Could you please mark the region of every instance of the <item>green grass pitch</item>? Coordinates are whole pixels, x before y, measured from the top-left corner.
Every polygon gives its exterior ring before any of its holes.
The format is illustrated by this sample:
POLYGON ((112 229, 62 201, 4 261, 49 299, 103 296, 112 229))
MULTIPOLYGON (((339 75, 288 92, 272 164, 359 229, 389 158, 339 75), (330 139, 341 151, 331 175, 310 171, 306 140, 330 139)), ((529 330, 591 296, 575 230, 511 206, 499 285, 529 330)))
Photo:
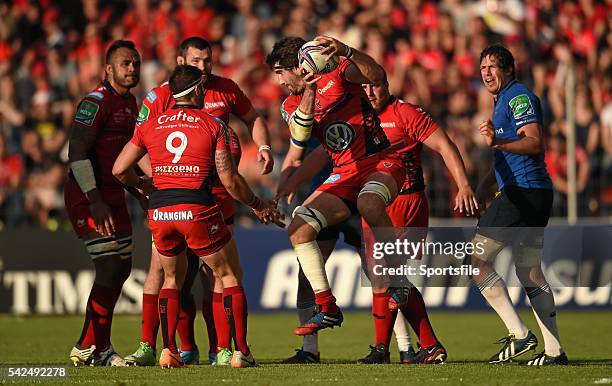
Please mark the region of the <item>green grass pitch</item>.
MULTIPOLYGON (((319 334, 323 365, 280 365, 279 361, 293 353, 300 341, 291 333, 297 318, 294 314, 255 314, 250 317, 249 340, 260 367, 245 369, 218 368, 206 365, 192 366, 186 369, 163 370, 157 367, 147 368, 69 368, 69 379, 43 380, 26 379, 19 382, 98 384, 208 384, 212 385, 257 384, 302 384, 306 385, 349 384, 483 385, 559 385, 612 384, 612 336, 609 329, 612 324, 612 311, 560 311, 558 319, 563 342, 570 361, 567 367, 531 368, 519 365, 532 357, 532 353, 525 354, 516 362, 505 365, 487 365, 485 360, 499 348, 491 343, 504 335, 504 327, 492 311, 483 313, 432 312, 431 319, 439 337, 449 352, 447 364, 432 366, 416 365, 357 365, 355 361, 366 354, 374 334, 369 313, 346 313, 343 328, 323 331, 319 334)), ((0 364, 68 365, 68 352, 80 333, 82 316, 42 317, 24 317, 0 316, 0 364)), ((127 355, 136 348, 140 335, 140 319, 135 316, 117 316, 113 323, 113 345, 120 354, 127 355)), ((201 359, 206 360, 207 345, 202 319, 198 317, 196 334, 199 346, 204 352, 201 359)), ((523 312, 522 317, 538 336, 540 343, 538 350, 544 346, 532 314, 523 312)), ((398 362, 397 347, 392 343, 392 361, 398 362)), ((14 381, 5 377, 0 383, 14 381)))

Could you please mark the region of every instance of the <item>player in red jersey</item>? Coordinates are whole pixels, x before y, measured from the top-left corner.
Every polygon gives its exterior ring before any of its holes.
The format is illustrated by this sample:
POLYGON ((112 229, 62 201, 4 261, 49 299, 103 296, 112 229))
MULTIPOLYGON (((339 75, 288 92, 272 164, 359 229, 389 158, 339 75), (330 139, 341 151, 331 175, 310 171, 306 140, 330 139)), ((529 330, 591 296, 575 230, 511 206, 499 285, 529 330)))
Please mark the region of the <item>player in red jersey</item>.
MULTIPOLYGON (((429 214, 420 155, 424 144, 441 155, 459 188, 454 209, 472 216, 478 207, 472 190, 467 179, 464 164, 458 151, 443 129, 420 107, 400 100, 389 93, 387 78, 380 84, 363 84, 369 100, 377 112, 383 128, 395 151, 399 153, 406 169, 406 179, 396 199, 387 209, 395 228, 412 228, 409 237, 417 241, 426 238, 429 214)), ((382 315, 374 313, 375 343, 369 355, 360 360, 360 364, 389 363, 388 349, 392 328, 395 331, 400 349, 400 359, 402 363, 438 363, 446 360, 446 352, 437 339, 429 321, 422 296, 416 287, 411 286, 408 298, 408 304, 400 309, 418 335, 421 348, 417 354, 410 355, 409 335, 401 313, 395 321, 394 310, 382 315)), ((291 177, 284 186, 281 195, 293 195, 301 183, 307 181, 326 165, 330 159, 322 148, 318 148, 307 156, 300 168, 291 177)), ((373 241, 367 223, 362 220, 365 242, 370 245, 373 241)), ((373 308, 385 309, 374 304, 381 301, 379 294, 374 294, 373 308)), ((302 353, 301 358, 311 358, 319 353, 302 353)))
MULTIPOLYGON (((273 165, 268 130, 264 120, 252 106, 248 98, 232 80, 212 74, 212 50, 209 42, 199 37, 189 37, 181 43, 176 63, 193 65, 203 71, 203 79, 205 91, 203 111, 218 117, 228 125, 230 113, 240 118, 252 132, 254 142, 259 146, 258 161, 262 162, 262 174, 271 172, 273 165)), ((209 360, 211 364, 228 365, 231 358, 231 329, 227 320, 222 302, 223 287, 219 280, 214 280, 212 273, 204 274, 204 264, 201 276, 204 287, 202 311, 207 327, 209 346, 209 360), (217 349, 222 354, 217 359, 217 349)), ((127 363, 142 366, 154 364, 156 336, 159 323, 156 310, 157 296, 163 280, 163 273, 153 245, 151 264, 143 289, 142 335, 139 347, 135 353, 126 357, 127 363)), ((192 284, 197 272, 198 257, 188 252, 190 267, 182 295, 181 316, 178 329, 181 340, 181 354, 188 363, 199 363, 199 351, 195 343, 193 329, 196 311, 195 301, 190 293, 192 284)), ((145 122, 171 107, 174 101, 167 82, 150 91, 143 102, 138 119, 138 123, 145 122)), ((214 179, 212 191, 214 198, 221 207, 226 224, 232 231, 236 207, 234 201, 218 179, 214 179)), ((241 156, 240 144, 235 132, 229 128, 232 137, 231 151, 237 165, 241 156)), ((230 262, 241 280, 242 275, 239 260, 230 262)), ((237 253, 230 256, 238 257, 237 253)))
MULTIPOLYGON (((283 165, 296 165, 301 158, 307 141, 311 135, 317 139, 333 160, 334 166, 333 173, 304 203, 295 209, 289 231, 289 236, 302 268, 315 293, 315 299, 320 311, 308 321, 294 330, 297 335, 311 335, 324 328, 342 325, 343 316, 336 304, 325 272, 322 254, 316 242, 317 235, 323 228, 340 223, 350 216, 350 206, 356 206, 360 214, 377 233, 377 240, 395 240, 391 221, 384 208, 395 199, 404 179, 404 169, 398 156, 388 151, 390 143, 379 124, 378 119, 360 84, 382 82, 385 72, 371 57, 332 38, 320 36, 314 39, 325 48, 322 54, 342 56, 336 69, 327 74, 315 75, 302 72, 298 66, 297 56, 299 49, 305 42, 302 38, 285 38, 276 43, 266 62, 276 72, 279 83, 289 89, 290 94, 282 104, 282 113, 290 128, 292 143, 283 165)), ((396 309, 407 301, 407 289, 399 285, 389 286, 389 282, 381 281, 376 285, 388 302, 385 308, 396 309)), ((288 170, 283 170, 283 177, 289 175, 288 170)))
POLYGON ((133 246, 131 224, 125 201, 124 187, 114 178, 111 172, 113 163, 123 147, 132 136, 136 118, 137 106, 135 97, 130 93, 130 89, 137 85, 140 75, 140 57, 132 41, 114 41, 106 53, 105 80, 80 102, 71 129, 69 148, 70 176, 64 190, 66 208, 76 234, 84 243, 94 263, 96 275, 87 305, 85 320, 81 336, 69 356, 74 365, 101 365, 124 366, 125 362, 114 350, 110 341, 111 326, 114 306, 120 294, 123 284, 130 274, 133 246))
POLYGON ((194 66, 180 65, 172 73, 169 84, 176 103, 173 107, 141 125, 115 162, 113 174, 127 186, 138 186, 139 179, 131 167, 148 152, 150 158, 155 188, 150 196, 149 207, 149 222, 164 274, 164 283, 159 295, 159 316, 161 323, 164 346, 160 360, 161 367, 185 367, 183 360, 178 352, 175 337, 179 316, 180 292, 187 269, 186 248, 188 247, 213 269, 224 285, 223 293, 227 316, 234 327, 237 348, 231 361, 232 367, 245 367, 254 366, 255 362, 246 341, 247 321, 247 309, 246 298, 237 276, 229 263, 230 257, 236 251, 228 243, 231 237, 219 208, 212 197, 211 182, 215 173, 233 197, 252 208, 262 222, 267 223, 278 219, 280 215, 271 202, 265 202, 256 197, 237 170, 230 153, 230 137, 225 123, 203 111, 205 89, 203 83, 202 72, 194 66))

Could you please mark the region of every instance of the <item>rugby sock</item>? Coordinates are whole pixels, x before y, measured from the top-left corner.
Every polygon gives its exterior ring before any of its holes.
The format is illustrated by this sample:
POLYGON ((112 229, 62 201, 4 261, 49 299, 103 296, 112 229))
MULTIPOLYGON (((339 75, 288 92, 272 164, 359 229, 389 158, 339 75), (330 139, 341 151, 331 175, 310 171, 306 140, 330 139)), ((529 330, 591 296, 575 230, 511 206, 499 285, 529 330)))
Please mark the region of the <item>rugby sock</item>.
POLYGON ((213 313, 213 301, 212 299, 213 293, 205 288, 202 303, 202 315, 204 319, 206 326, 208 338, 209 346, 209 353, 216 353, 218 344, 217 339, 217 333, 215 327, 215 321, 213 313))
POLYGON ((543 336, 545 344, 545 354, 551 356, 558 356, 563 352, 560 342, 556 321, 556 315, 554 297, 548 284, 547 283, 537 288, 526 288, 527 296, 529 297, 533 310, 535 316, 543 336))
POLYGON ((397 315, 393 329, 398 345, 399 351, 403 352, 407 351, 411 345, 411 340, 409 331, 407 325, 408 322, 401 312, 397 314, 397 315))
POLYGON ((193 351, 196 347, 194 332, 194 325, 196 313, 196 306, 194 297, 190 294, 181 296, 181 307, 179 315, 179 319, 177 329, 180 339, 182 351, 193 351))
POLYGON ((247 305, 247 300, 242 286, 236 286, 223 289, 223 301, 236 347, 240 351, 246 356, 250 355, 250 350, 247 343, 247 318, 248 314, 247 305))
POLYGON ((81 336, 77 344, 80 348, 89 347, 95 344, 97 352, 104 351, 110 344, 110 337, 113 313, 114 307, 121 292, 121 289, 115 289, 102 286, 98 284, 94 283, 87 304, 85 320, 81 336))
POLYGON ((311 241, 294 245, 294 249, 301 267, 312 288, 315 293, 331 289, 330 288, 325 270, 325 263, 319 247, 316 241, 311 241))
MULTIPOLYGON (((305 324, 308 320, 312 318, 316 312, 316 306, 313 301, 306 302, 297 304, 297 308, 299 319, 300 325, 305 324)), ((318 336, 316 334, 303 336, 303 350, 314 354, 318 354, 318 336)))
POLYGON ((180 310, 180 292, 176 289, 161 289, 159 296, 159 316, 162 333, 163 345, 164 348, 168 348, 172 353, 177 354, 178 352, 176 341, 176 332, 180 310))
POLYGON ((375 335, 375 342, 374 346, 378 346, 380 344, 384 344, 388 349, 393 329, 393 328, 397 314, 397 310, 390 310, 388 306, 389 296, 388 292, 382 293, 373 293, 372 308, 372 314, 374 323, 375 335))
POLYGON ((315 293, 315 300, 316 304, 320 306, 320 311, 330 313, 335 313, 339 311, 339 309, 335 303, 337 299, 332 295, 331 288, 323 291, 315 293))
POLYGON ((439 343, 437 339, 429 320, 424 301, 421 294, 416 287, 411 287, 408 297, 408 304, 403 308, 406 318, 417 335, 421 346, 427 348, 439 343))
POLYGON ((528 330, 520 318, 513 305, 504 282, 496 272, 491 272, 478 286, 480 291, 487 301, 500 317, 506 326, 510 334, 514 334, 516 338, 521 339, 527 337, 528 330))
POLYGON ((223 300, 223 293, 214 292, 212 299, 212 310, 214 321, 214 325, 216 330, 218 343, 217 344, 219 348, 226 348, 231 350, 231 333, 230 328, 229 321, 225 312, 223 300))
POLYGON ((149 294, 143 293, 141 330, 142 332, 141 341, 148 344, 154 348, 156 347, 157 335, 159 327, 159 321, 158 302, 159 296, 156 294, 149 294))

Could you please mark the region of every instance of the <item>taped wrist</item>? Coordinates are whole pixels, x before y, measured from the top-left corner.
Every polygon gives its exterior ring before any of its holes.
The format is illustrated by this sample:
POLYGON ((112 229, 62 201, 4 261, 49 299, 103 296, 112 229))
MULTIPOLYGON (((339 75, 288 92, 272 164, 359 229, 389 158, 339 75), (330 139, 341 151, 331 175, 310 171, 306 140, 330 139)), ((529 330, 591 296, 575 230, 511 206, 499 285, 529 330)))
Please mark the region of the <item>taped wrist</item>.
POLYGON ((306 114, 302 112, 298 108, 292 115, 289 121, 289 127, 291 134, 292 140, 295 144, 296 140, 298 144, 304 143, 310 139, 311 134, 312 126, 314 122, 314 114, 306 114))
POLYGON ((96 182, 93 167, 89 159, 73 161, 70 165, 73 175, 82 192, 86 193, 96 188, 96 182))

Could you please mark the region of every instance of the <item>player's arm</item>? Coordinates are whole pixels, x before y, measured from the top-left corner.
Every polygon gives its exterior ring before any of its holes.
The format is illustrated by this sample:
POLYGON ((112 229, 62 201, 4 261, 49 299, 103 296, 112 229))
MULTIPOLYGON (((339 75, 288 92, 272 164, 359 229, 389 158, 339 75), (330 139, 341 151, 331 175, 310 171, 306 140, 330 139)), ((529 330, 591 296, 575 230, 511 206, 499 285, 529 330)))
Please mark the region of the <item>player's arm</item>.
POLYGON ((542 153, 544 150, 542 136, 542 131, 539 123, 529 123, 520 127, 517 131, 518 140, 511 140, 499 138, 495 136, 495 129, 491 120, 481 122, 479 129, 480 133, 485 139, 487 145, 495 149, 516 154, 535 155, 542 153))
POLYGON ((263 223, 275 222, 279 224, 281 216, 275 207, 275 203, 259 199, 253 192, 247 183, 237 169, 230 152, 226 149, 217 148, 215 152, 215 165, 218 176, 223 185, 233 198, 250 207, 263 223))
POLYGON ((126 144, 117 158, 113 166, 112 173, 121 183, 127 187, 145 190, 148 179, 138 176, 133 167, 146 153, 146 149, 136 145, 130 141, 126 144))
POLYGON ((305 148, 307 146, 307 142, 310 138, 312 129, 314 122, 314 105, 316 94, 317 82, 320 78, 311 73, 303 71, 302 76, 306 86, 299 104, 296 110, 291 115, 288 120, 288 124, 290 131, 292 143, 299 147, 305 148))
POLYGON ((331 161, 331 157, 325 151, 321 145, 308 154, 301 164, 301 166, 295 169, 293 173, 281 184, 280 182, 276 198, 287 196, 289 204, 291 203, 298 188, 305 182, 310 180, 314 177, 331 161))
POLYGON ((335 55, 339 55, 351 59, 354 65, 349 66, 344 73, 344 78, 349 82, 357 84, 382 84, 385 79, 385 74, 384 70, 372 57, 333 38, 326 36, 317 36, 314 40, 327 48, 320 53, 327 55, 328 59, 335 55))
POLYGON ((467 215, 474 215, 478 208, 478 203, 470 185, 468 181, 464 164, 460 154, 455 144, 450 139, 444 130, 438 128, 422 142, 427 146, 441 155, 457 186, 459 191, 455 199, 455 205, 454 210, 458 210, 461 214, 465 208, 467 215))
POLYGON ((281 168, 281 172, 279 180, 279 187, 283 185, 295 171, 295 170, 301 166, 303 157, 305 153, 305 148, 295 145, 291 142, 287 153, 283 161, 281 168))
POLYGON ((274 164, 273 156, 271 151, 269 131, 266 122, 256 110, 252 106, 247 113, 239 117, 246 125, 251 133, 253 141, 258 147, 258 162, 264 161, 262 172, 262 174, 267 174, 272 171, 274 164))

